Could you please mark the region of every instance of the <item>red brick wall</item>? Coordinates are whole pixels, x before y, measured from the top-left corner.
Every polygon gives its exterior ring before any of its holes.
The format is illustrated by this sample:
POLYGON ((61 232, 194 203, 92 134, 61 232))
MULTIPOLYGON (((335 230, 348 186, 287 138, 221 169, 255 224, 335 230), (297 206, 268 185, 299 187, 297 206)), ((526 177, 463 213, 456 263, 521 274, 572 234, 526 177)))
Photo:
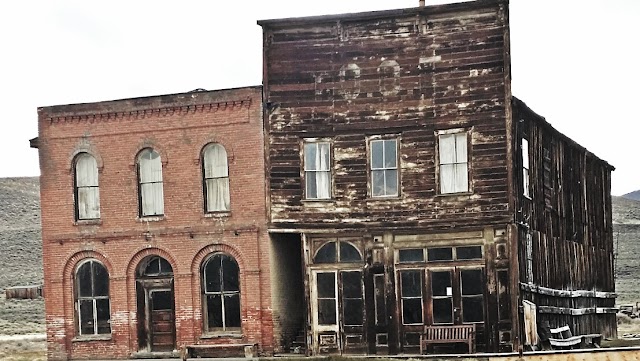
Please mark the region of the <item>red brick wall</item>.
POLYGON ((254 87, 208 92, 199 92, 87 104, 39 108, 39 144, 41 175, 41 197, 48 354, 50 359, 125 358, 138 351, 135 279, 135 269, 146 255, 160 255, 172 264, 174 277, 177 346, 199 343, 259 343, 263 353, 273 352, 273 330, 270 300, 268 237, 266 230, 261 88, 254 87), (201 261, 210 253, 220 251, 234 256, 240 268, 242 337, 203 338, 200 274, 201 261), (98 259, 107 267, 110 276, 111 338, 91 341, 77 337, 74 311, 73 274, 78 261, 89 257, 98 259), (228 152, 231 211, 223 215, 204 215, 200 151, 209 142, 221 143, 228 152), (135 157, 144 147, 152 147, 162 155, 165 216, 149 221, 138 217, 138 195, 135 157), (86 150, 98 160, 100 192, 101 218, 99 224, 83 224, 74 220, 73 157, 86 150))

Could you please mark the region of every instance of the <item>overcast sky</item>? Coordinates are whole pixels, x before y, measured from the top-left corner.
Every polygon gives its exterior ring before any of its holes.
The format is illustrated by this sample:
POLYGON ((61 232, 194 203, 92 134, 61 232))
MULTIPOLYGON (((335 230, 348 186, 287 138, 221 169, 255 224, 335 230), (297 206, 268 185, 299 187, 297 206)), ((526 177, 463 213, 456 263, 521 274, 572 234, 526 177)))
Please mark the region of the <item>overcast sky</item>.
MULTIPOLYGON (((39 174, 37 150, 28 148, 28 139, 37 136, 37 107, 184 92, 198 88, 217 89, 261 84, 261 29, 255 21, 265 19, 415 7, 419 0, 346 0, 298 1, 286 0, 206 1, 184 0, 180 1, 134 0, 84 1, 0 1, 0 177, 34 176, 39 174)), ((640 14, 640 0, 510 0, 513 93, 558 129, 616 167, 613 177, 612 194, 620 195, 640 188, 639 153, 630 146, 639 142, 640 120, 635 106, 639 104, 640 69, 637 54, 640 14)), ((441 0, 426 0, 427 4, 453 2, 441 0)))

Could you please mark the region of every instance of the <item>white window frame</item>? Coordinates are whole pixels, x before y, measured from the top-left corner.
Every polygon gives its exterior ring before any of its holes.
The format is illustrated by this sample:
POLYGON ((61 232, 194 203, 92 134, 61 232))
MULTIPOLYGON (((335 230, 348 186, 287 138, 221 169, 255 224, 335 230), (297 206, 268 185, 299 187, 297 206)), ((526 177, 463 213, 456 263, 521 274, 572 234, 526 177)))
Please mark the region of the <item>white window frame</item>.
POLYGON ((221 212, 226 212, 230 211, 230 193, 229 174, 228 159, 226 149, 220 143, 210 143, 204 147, 202 154, 203 189, 204 199, 204 207, 206 213, 221 212), (215 156, 216 151, 219 152, 217 159, 215 156), (211 191, 216 189, 216 193, 211 191))
POLYGON ((303 143, 304 182, 304 198, 308 200, 318 200, 331 199, 332 179, 331 167, 332 159, 332 146, 329 141, 305 139, 303 143), (312 146, 315 150, 315 156, 312 163, 308 157, 308 153, 312 146), (309 182, 315 182, 315 196, 310 191, 309 182))
POLYGON ((137 155, 138 185, 139 211, 140 217, 164 216, 164 210, 163 171, 163 166, 160 153, 152 148, 145 148, 137 155), (147 160, 150 161, 157 159, 156 165, 149 168, 143 168, 143 162, 146 161, 141 158, 147 154, 155 155, 158 157, 147 160), (153 195, 155 195, 154 204, 149 198, 153 195), (147 174, 148 171, 155 172, 155 174, 147 174))
POLYGON ((523 183, 523 195, 529 198, 531 197, 530 186, 530 174, 529 151, 529 147, 527 138, 522 138, 521 149, 522 161, 523 183))
POLYGON ((74 185, 75 207, 75 218, 79 221, 100 219, 100 204, 98 167, 96 159, 89 153, 84 152, 77 155, 74 160, 74 185))
POLYGON ((452 130, 441 131, 437 132, 438 144, 439 190, 441 194, 445 194, 466 193, 470 192, 469 171, 469 132, 464 129, 450 129, 452 130), (453 153, 448 149, 444 148, 453 141, 453 153), (453 179, 448 178, 453 176, 453 179), (450 176, 445 174, 451 174, 450 176))
POLYGON ((369 160, 370 182, 370 193, 372 198, 397 197, 399 194, 400 182, 398 162, 399 139, 396 137, 392 138, 372 139, 369 140, 369 160), (381 166, 375 166, 379 162, 374 161, 374 143, 382 143, 382 157, 381 166), (394 161, 392 165, 388 165, 388 160, 385 146, 387 142, 395 142, 395 154, 390 158, 394 161), (387 181, 387 177, 388 173, 395 173, 395 177, 396 187, 395 192, 388 192, 387 181), (378 194, 376 191, 377 187, 375 183, 376 177, 373 175, 377 173, 382 173, 382 191, 378 194))

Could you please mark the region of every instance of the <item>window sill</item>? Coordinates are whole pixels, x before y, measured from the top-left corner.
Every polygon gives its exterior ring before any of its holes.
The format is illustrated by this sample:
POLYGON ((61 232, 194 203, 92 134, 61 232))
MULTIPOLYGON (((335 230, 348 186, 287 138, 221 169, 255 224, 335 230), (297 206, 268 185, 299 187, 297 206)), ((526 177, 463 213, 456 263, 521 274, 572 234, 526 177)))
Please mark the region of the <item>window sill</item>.
POLYGON ((336 201, 334 198, 328 198, 324 199, 302 199, 301 202, 304 203, 324 203, 322 202, 328 203, 332 203, 336 201))
POLYGON ((102 219, 88 219, 84 220, 77 220, 74 222, 74 226, 81 226, 98 225, 102 225, 102 219))
POLYGON ((210 339, 227 338, 242 339, 242 336, 243 337, 241 332, 232 332, 226 331, 228 332, 209 332, 203 333, 200 337, 200 339, 210 339))
POLYGON ((141 223, 148 222, 158 222, 163 221, 167 218, 163 215, 158 215, 156 216, 138 216, 136 220, 141 223))
POLYGON ((101 335, 79 335, 73 338, 71 342, 82 342, 101 341, 111 341, 112 339, 112 335, 110 334, 105 334, 101 335))
POLYGON ((216 211, 214 212, 208 212, 203 214, 203 218, 226 218, 231 217, 231 211, 216 211))
POLYGON ((394 195, 392 196, 369 196, 367 199, 367 201, 381 201, 396 200, 400 200, 403 198, 399 195, 394 195))
POLYGON ((466 191, 468 192, 449 193, 440 193, 435 195, 436 198, 448 197, 463 196, 471 196, 475 193, 471 192, 466 191))

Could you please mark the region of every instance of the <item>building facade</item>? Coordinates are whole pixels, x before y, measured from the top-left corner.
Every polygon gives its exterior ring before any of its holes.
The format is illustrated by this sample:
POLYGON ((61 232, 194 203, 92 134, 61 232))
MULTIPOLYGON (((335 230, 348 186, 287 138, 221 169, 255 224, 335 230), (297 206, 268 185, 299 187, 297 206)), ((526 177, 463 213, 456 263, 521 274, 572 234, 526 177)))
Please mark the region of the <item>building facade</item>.
POLYGON ((66 105, 39 108, 39 136, 36 143, 40 153, 42 226, 45 278, 44 285, 49 360, 121 358, 149 355, 173 355, 187 344, 256 344, 261 352, 273 352, 273 331, 270 298, 270 279, 267 255, 269 244, 266 230, 261 87, 214 91, 204 91, 84 104, 66 105))
MULTIPOLYGON (((511 94, 508 1, 476 1, 463 3, 376 12, 259 21, 264 33, 264 94, 270 231, 274 248, 302 254, 303 275, 294 281, 300 286, 295 298, 300 312, 289 314, 285 328, 289 334, 304 333, 309 354, 340 353, 394 354, 420 352, 420 338, 425 326, 475 324, 475 346, 480 351, 513 351, 532 342, 525 337, 524 301, 533 302, 540 319, 554 326, 571 325, 575 333, 615 334, 613 263, 610 200, 610 173, 613 168, 553 129, 511 94)), ((301 266, 297 261, 271 264, 274 273, 292 273, 301 266)))

